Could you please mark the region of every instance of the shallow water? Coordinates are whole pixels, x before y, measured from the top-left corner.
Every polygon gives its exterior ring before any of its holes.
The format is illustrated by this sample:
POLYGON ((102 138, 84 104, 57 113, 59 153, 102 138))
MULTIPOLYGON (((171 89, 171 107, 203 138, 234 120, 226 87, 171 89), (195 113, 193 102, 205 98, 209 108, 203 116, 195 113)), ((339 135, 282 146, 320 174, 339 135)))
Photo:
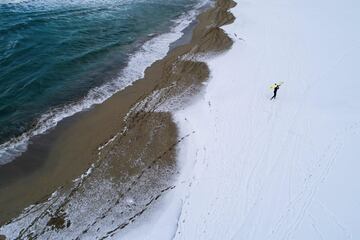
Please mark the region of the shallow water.
MULTIPOLYGON (((13 139, 23 134, 31 136, 30 129, 38 128, 50 121, 49 126, 54 126, 56 122, 62 119, 61 114, 67 111, 67 106, 86 99, 88 107, 93 103, 100 103, 104 93, 95 89, 118 78, 132 54, 138 50, 142 44, 156 34, 167 32, 177 18, 194 7, 200 1, 196 0, 106 0, 101 1, 83 0, 31 0, 27 1, 0 1, 0 145, 0 165, 8 161, 12 151, 22 151, 21 146, 13 139), (13 143, 18 144, 17 148, 7 150, 13 143)), ((82 106, 76 106, 69 115, 77 111, 83 110, 82 106)), ((130 84, 124 80, 123 85, 130 84)))

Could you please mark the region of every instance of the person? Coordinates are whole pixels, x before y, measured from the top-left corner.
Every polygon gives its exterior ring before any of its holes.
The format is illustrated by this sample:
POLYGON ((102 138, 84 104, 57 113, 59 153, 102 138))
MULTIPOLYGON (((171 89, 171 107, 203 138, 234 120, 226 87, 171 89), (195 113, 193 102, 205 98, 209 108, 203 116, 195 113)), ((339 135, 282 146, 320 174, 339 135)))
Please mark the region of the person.
POLYGON ((274 94, 270 100, 272 100, 276 98, 278 89, 280 88, 280 85, 276 83, 274 85, 274 91, 273 89, 274 94))

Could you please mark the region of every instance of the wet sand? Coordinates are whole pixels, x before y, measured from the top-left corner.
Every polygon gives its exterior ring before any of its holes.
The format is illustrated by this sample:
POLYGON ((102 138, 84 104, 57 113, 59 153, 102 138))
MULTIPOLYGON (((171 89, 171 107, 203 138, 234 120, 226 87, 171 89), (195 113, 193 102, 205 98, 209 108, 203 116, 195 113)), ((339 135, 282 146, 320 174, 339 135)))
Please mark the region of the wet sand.
MULTIPOLYGON (((80 237, 91 232, 93 227, 101 223, 111 213, 117 213, 119 221, 112 223, 115 231, 125 227, 143 213, 151 203, 159 198, 162 193, 171 189, 172 180, 176 175, 176 146, 185 136, 178 136, 176 125, 172 120, 170 111, 185 106, 190 97, 198 93, 209 76, 209 69, 205 63, 193 60, 195 55, 221 52, 231 47, 232 41, 219 27, 232 22, 235 18, 227 10, 236 4, 228 0, 218 0, 215 7, 208 10, 199 15, 189 43, 173 48, 164 59, 157 61, 145 71, 145 77, 119 92, 103 103, 63 121, 57 128, 45 135, 35 138, 25 154, 13 162, 0 169, 0 225, 19 215, 24 208, 36 203, 41 203, 35 217, 31 223, 25 226, 19 234, 19 238, 38 237, 54 229, 77 228, 82 224, 70 221, 72 208, 80 205, 83 211, 95 212, 90 225, 82 226, 80 237), (128 196, 137 201, 136 206, 129 207, 124 200, 128 196), (92 166, 92 172, 77 181, 72 181, 92 166), (57 189, 59 197, 50 199, 47 203, 42 203, 57 189), (35 229, 36 235, 30 235, 35 229)), ((108 231, 105 236, 110 236, 114 232, 108 231)), ((23 216, 15 221, 21 223, 23 216)), ((30 214, 30 208, 24 214, 30 214)))

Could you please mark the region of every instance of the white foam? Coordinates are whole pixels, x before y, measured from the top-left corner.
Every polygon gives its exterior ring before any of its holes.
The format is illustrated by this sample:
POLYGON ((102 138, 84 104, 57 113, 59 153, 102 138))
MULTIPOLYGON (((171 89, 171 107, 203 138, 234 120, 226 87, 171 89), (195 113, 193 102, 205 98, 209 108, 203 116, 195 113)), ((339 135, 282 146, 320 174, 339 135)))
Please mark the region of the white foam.
POLYGON ((197 5, 195 9, 188 12, 174 21, 174 25, 169 32, 155 37, 145 43, 138 52, 135 53, 130 59, 127 67, 120 72, 117 78, 101 86, 90 90, 86 97, 81 101, 69 104, 59 108, 54 108, 42 115, 35 127, 18 137, 11 140, 0 145, 0 165, 7 164, 27 150, 29 140, 33 137, 44 133, 53 128, 62 120, 84 110, 88 109, 96 104, 100 104, 117 92, 122 90, 126 87, 130 85, 135 81, 143 77, 145 69, 151 65, 155 61, 165 57, 169 49, 170 44, 182 37, 183 33, 182 31, 193 21, 199 10, 203 6, 207 3, 207 1, 203 1, 197 5))
POLYGON ((17 4, 23 6, 21 7, 37 8, 44 9, 44 8, 48 9, 50 8, 52 9, 61 7, 65 6, 69 7, 84 6, 88 7, 91 6, 97 6, 107 4, 124 4, 143 0, 115 0, 117 1, 111 0, 59 0, 6 0, 0 0, 0 4, 17 4))

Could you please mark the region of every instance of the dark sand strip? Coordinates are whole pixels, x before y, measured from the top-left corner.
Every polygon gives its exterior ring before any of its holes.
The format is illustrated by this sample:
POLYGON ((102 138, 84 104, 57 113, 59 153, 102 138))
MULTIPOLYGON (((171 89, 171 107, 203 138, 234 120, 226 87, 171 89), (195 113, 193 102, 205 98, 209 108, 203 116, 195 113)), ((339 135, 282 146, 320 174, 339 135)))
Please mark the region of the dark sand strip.
MULTIPOLYGON (((129 217, 147 207, 146 203, 170 185, 176 171, 175 153, 177 144, 183 136, 179 136, 169 113, 156 112, 159 107, 169 104, 169 99, 185 95, 193 95, 200 91, 202 84, 209 76, 209 70, 205 63, 186 60, 197 54, 224 51, 232 45, 232 41, 219 27, 232 22, 235 18, 227 10, 236 4, 229 0, 218 0, 215 7, 199 15, 190 43, 175 48, 163 59, 156 62, 146 70, 145 77, 89 111, 79 114, 69 122, 65 122, 51 134, 53 143, 47 152, 41 152, 44 161, 38 161, 32 173, 10 181, 0 185, 0 222, 4 223, 18 214, 29 205, 43 200, 62 185, 59 199, 55 199, 52 206, 39 212, 39 217, 23 230, 19 238, 30 237, 30 229, 37 229, 35 238, 53 229, 65 229, 73 226, 66 216, 72 208, 72 202, 83 201, 89 211, 96 211, 97 202, 105 206, 88 226, 84 226, 83 234, 87 234, 111 213, 125 209, 118 216, 118 222, 114 222, 114 229, 118 229, 119 222, 127 222, 129 217), (95 162, 95 167, 92 173, 81 181, 73 184, 72 180, 88 169, 95 162), (129 208, 124 201, 125 196, 137 197, 138 206, 129 208), (115 185, 110 191, 98 189, 101 182, 110 182, 115 185), (115 139, 99 152, 98 148, 116 135, 115 139), (94 198, 94 192, 102 195, 100 199, 94 198), (136 193, 143 193, 139 197, 136 193)), ((30 149, 29 152, 35 153, 37 149, 30 149)), ((27 167, 18 173, 26 172, 27 167)))

